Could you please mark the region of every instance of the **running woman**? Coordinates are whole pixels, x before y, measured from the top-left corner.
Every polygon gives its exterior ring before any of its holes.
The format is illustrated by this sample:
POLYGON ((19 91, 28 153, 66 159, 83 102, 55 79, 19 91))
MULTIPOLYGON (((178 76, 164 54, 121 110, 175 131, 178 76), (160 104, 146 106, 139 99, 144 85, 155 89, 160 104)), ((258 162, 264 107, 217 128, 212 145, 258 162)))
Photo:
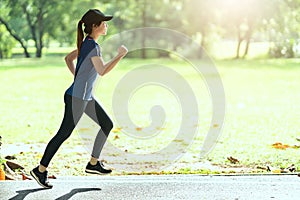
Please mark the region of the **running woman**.
POLYGON ((100 35, 106 35, 108 26, 107 21, 111 20, 113 16, 104 15, 102 12, 96 9, 91 9, 86 12, 78 23, 77 36, 77 49, 68 54, 65 58, 66 63, 69 69, 74 76, 74 80, 71 86, 66 91, 64 95, 65 109, 64 116, 60 127, 56 135, 51 139, 46 148, 39 166, 38 166, 29 172, 37 182, 44 188, 50 188, 54 187, 48 182, 47 168, 51 160, 61 145, 71 134, 84 112, 101 127, 96 136, 90 160, 87 164, 85 171, 86 173, 99 174, 103 174, 111 173, 112 169, 106 169, 99 159, 101 151, 113 126, 112 121, 100 105, 93 96, 92 91, 97 75, 103 76, 113 69, 116 65, 128 52, 127 48, 123 45, 118 48, 118 54, 110 61, 105 63, 102 57, 101 50, 96 41, 97 41, 100 35), (84 34, 81 26, 84 25, 84 32, 86 33, 86 37, 84 39, 84 34), (74 62, 77 57, 76 69, 74 62))

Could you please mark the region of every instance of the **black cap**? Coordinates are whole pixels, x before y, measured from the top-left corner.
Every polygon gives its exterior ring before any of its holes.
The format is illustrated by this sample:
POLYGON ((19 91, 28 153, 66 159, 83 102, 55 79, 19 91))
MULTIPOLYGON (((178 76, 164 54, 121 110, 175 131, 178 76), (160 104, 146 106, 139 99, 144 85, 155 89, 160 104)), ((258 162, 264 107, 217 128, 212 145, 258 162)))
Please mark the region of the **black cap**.
POLYGON ((90 9, 90 10, 86 12, 83 16, 81 20, 82 20, 83 23, 97 23, 101 21, 108 21, 112 19, 114 17, 110 15, 104 15, 100 10, 96 9, 90 9))

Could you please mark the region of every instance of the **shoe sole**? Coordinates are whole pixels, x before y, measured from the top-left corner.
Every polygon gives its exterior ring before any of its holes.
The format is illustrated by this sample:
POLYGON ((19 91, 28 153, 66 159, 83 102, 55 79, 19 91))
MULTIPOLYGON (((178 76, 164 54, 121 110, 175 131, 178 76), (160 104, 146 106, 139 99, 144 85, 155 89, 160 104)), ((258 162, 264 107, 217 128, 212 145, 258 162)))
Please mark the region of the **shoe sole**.
POLYGON ((53 187, 48 187, 44 185, 40 182, 38 178, 33 171, 30 171, 31 176, 36 180, 38 184, 44 188, 50 189, 53 187))
POLYGON ((101 175, 104 174, 108 174, 112 172, 106 173, 102 173, 98 171, 94 170, 85 169, 85 172, 88 173, 93 174, 97 174, 101 175))

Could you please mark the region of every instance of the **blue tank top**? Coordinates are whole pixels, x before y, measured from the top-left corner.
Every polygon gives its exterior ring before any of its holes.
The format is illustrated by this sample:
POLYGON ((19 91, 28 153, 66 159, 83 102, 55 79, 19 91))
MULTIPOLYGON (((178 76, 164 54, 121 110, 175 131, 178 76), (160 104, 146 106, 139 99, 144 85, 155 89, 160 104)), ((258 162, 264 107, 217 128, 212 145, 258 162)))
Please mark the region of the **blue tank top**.
POLYGON ((76 97, 83 100, 91 100, 92 98, 92 91, 98 74, 94 66, 93 65, 91 58, 95 56, 102 56, 101 53, 99 45, 94 41, 94 39, 89 36, 87 36, 84 40, 81 46, 80 50, 80 54, 77 59, 77 61, 75 73, 74 80, 71 86, 66 90, 66 94, 68 94, 74 97, 76 97))

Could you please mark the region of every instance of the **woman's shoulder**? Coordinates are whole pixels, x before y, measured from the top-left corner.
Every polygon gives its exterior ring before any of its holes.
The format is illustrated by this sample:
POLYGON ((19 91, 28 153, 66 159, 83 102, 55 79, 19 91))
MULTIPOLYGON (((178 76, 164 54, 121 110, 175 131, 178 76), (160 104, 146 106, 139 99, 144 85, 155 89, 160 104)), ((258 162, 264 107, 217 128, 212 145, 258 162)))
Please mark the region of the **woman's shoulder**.
POLYGON ((83 43, 84 44, 86 45, 97 46, 97 43, 95 42, 96 41, 91 38, 87 36, 84 40, 83 43))
POLYGON ((85 50, 89 49, 93 49, 96 48, 96 49, 100 47, 98 45, 94 40, 87 38, 86 37, 81 46, 81 49, 87 49, 85 50))
POLYGON ((101 55, 100 50, 101 52, 100 47, 93 39, 85 38, 81 46, 81 47, 80 51, 82 56, 84 57, 88 56, 92 56, 95 55, 93 56, 99 55, 97 56, 101 55))

